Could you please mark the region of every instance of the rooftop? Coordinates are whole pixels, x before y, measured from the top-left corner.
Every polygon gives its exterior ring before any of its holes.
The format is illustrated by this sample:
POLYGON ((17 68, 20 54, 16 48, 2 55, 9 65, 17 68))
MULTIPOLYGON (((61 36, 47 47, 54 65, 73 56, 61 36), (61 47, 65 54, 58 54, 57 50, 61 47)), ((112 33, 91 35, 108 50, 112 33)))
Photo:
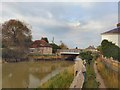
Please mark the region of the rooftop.
POLYGON ((118 27, 109 31, 102 33, 101 32, 102 36, 104 34, 120 34, 120 26, 118 26, 118 27))
POLYGON ((36 40, 32 43, 31 48, 32 48, 45 47, 51 47, 51 45, 44 40, 40 39, 42 40, 36 40))
POLYGON ((85 49, 95 49, 95 47, 93 46, 89 46, 89 47, 85 49))

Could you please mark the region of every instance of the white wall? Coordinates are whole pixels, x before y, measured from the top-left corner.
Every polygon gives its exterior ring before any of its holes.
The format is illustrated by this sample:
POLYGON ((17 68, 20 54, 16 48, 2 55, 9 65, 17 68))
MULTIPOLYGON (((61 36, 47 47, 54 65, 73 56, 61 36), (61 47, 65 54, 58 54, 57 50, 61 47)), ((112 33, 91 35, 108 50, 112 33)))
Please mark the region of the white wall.
POLYGON ((118 36, 118 45, 120 48, 120 33, 118 36))
POLYGON ((105 39, 114 43, 118 46, 120 47, 120 34, 105 34, 103 35, 102 36, 102 40, 104 40, 105 39))

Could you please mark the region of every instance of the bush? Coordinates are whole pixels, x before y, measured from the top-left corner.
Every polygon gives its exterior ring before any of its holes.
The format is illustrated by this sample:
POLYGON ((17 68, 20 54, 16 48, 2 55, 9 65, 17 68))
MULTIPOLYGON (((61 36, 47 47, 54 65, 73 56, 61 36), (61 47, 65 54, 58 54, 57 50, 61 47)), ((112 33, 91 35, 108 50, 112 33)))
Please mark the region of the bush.
POLYGON ((11 49, 6 48, 2 49, 2 58, 9 59, 7 60, 13 59, 17 60, 18 59, 22 59, 27 57, 24 55, 26 55, 24 51, 22 49, 22 51, 19 49, 11 49))
POLYGON ((92 52, 88 51, 84 51, 86 52, 82 52, 80 53, 80 57, 82 60, 86 60, 88 64, 89 62, 89 65, 92 59, 93 59, 92 52))
POLYGON ((57 45, 58 44, 53 43, 49 44, 52 46, 52 52, 55 53, 58 51, 56 50, 61 48, 57 45))
POLYGON ((107 40, 103 40, 101 44, 101 46, 99 46, 99 49, 102 54, 106 57, 108 58, 113 57, 113 59, 119 60, 120 62, 120 54, 119 56, 120 52, 120 48, 111 42, 110 42, 107 40))

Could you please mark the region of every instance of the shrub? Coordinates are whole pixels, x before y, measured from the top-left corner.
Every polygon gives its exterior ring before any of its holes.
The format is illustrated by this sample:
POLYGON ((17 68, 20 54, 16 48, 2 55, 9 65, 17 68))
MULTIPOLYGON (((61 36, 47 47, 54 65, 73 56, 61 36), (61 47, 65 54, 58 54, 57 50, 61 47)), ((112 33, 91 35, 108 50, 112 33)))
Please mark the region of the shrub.
POLYGON ((99 49, 102 54, 106 57, 111 58, 109 57, 114 57, 112 58, 120 61, 120 54, 119 56, 120 52, 120 48, 111 42, 107 41, 109 40, 104 40, 101 42, 101 46, 99 46, 99 49))

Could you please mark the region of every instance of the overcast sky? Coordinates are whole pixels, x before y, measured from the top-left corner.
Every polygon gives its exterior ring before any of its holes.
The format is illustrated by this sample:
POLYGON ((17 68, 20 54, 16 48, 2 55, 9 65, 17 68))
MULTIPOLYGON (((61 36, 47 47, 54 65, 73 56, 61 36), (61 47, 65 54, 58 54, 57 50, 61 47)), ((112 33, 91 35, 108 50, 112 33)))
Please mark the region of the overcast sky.
POLYGON ((71 48, 79 47, 80 48, 85 48, 89 46, 89 45, 93 45, 97 46, 100 45, 101 39, 101 33, 112 29, 115 28, 118 21, 118 3, 116 2, 70 2, 45 2, 21 2, 17 3, 13 2, 5 2, 0 4, 2 4, 2 16, 0 14, 0 16, 2 19, 2 23, 7 20, 12 19, 18 19, 25 22, 31 26, 32 28, 31 27, 32 32, 33 40, 39 39, 42 37, 48 37, 49 41, 51 42, 53 37, 54 37, 55 43, 60 44, 60 41, 62 41, 71 48))

